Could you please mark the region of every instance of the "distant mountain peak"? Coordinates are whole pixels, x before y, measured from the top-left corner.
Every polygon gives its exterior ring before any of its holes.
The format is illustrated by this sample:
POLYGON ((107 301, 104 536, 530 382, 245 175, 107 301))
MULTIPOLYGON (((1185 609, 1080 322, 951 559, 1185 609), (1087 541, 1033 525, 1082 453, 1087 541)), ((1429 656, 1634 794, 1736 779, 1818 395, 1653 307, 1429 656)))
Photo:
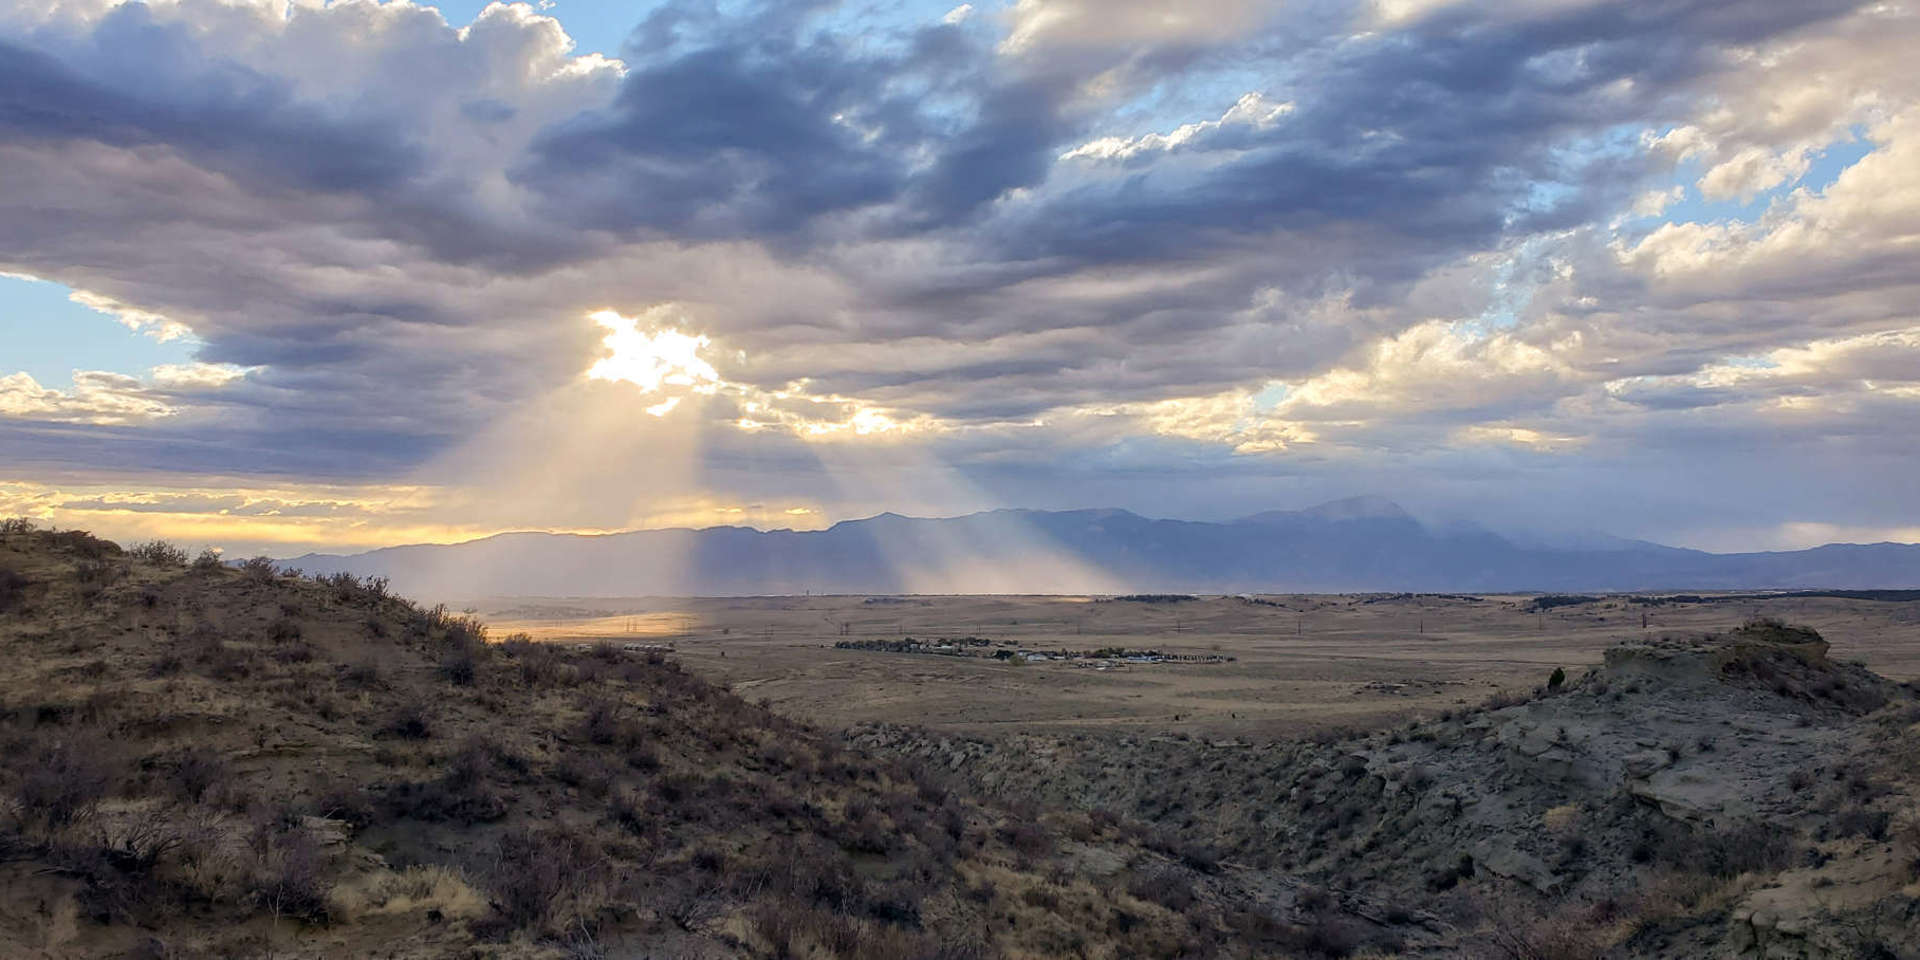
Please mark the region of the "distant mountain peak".
POLYGON ((1361 495, 1327 502, 1300 512, 1306 515, 1331 520, 1374 519, 1412 519, 1411 515, 1395 502, 1379 495, 1361 495))
POLYGON ((1375 495, 1360 495, 1326 502, 1306 509, 1267 511, 1242 518, 1241 523, 1270 523, 1293 520, 1343 521, 1364 520, 1394 520, 1413 521, 1413 517, 1394 501, 1375 495))
POLYGON ((1801 552, 1722 555, 1607 539, 1551 545, 1448 524, 1428 524, 1381 496, 1356 496, 1293 511, 1273 511, 1227 523, 1147 519, 1121 509, 987 511, 959 517, 916 518, 888 512, 814 531, 762 532, 742 527, 641 531, 597 537, 527 533, 458 545, 398 547, 352 557, 304 557, 288 562, 311 573, 388 577, 402 589, 457 598, 512 595, 594 596, 956 592, 971 593, 1543 591, 1552 592, 1805 588, 1910 589, 1920 585, 1920 545, 1829 546, 1801 552))

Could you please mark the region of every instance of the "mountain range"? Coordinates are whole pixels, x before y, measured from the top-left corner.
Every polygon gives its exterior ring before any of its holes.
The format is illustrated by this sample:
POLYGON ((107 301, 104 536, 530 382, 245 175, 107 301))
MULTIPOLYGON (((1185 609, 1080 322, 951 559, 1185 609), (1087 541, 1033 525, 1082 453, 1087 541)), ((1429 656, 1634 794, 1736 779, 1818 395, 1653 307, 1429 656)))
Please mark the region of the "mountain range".
POLYGON ((1601 538, 1570 547, 1530 546, 1482 529, 1438 529, 1421 522, 1387 499, 1359 496, 1298 511, 1270 511, 1226 522, 1151 519, 1118 508, 1062 511, 997 510, 950 518, 916 518, 887 513, 814 531, 762 531, 741 527, 648 530, 602 535, 510 533, 458 544, 400 546, 351 555, 308 554, 284 562, 307 573, 382 576, 407 593, 434 597, 842 594, 856 593, 1395 592, 1599 591, 1848 588, 1920 588, 1920 544, 1832 544, 1800 551, 1718 554, 1639 541, 1601 538))

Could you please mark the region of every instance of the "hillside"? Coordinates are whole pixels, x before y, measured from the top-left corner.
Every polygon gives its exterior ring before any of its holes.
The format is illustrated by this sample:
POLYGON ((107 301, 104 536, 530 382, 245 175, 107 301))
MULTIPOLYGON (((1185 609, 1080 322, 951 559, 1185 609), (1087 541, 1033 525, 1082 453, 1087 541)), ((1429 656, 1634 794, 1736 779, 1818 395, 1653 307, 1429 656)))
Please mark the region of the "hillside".
POLYGON ((394 547, 351 556, 305 555, 285 562, 310 573, 386 577, 408 591, 444 597, 523 596, 762 595, 820 593, 1400 592, 1597 591, 1920 587, 1920 544, 1836 544, 1803 551, 1720 555, 1636 541, 1606 540, 1576 548, 1523 545, 1484 530, 1442 530, 1428 527, 1388 501, 1356 497, 1301 511, 1271 511, 1224 523, 1150 519, 1122 510, 1037 511, 1002 510, 940 520, 884 514, 815 531, 763 531, 734 527, 642 531, 598 536, 518 532, 459 544, 394 547))
POLYGON ((1599 671, 1433 720, 1366 735, 1259 744, 1189 739, 1017 736, 994 740, 934 736, 906 727, 876 726, 855 732, 854 742, 961 772, 981 791, 1031 802, 1103 810, 1159 823, 1227 862, 1255 864, 1294 890, 1292 904, 1333 902, 1347 918, 1346 943, 1393 938, 1406 946, 1504 958, 1692 957, 1851 958, 1920 956, 1920 707, 1913 690, 1826 657, 1827 643, 1811 630, 1758 621, 1726 635, 1658 640, 1615 648, 1599 671))
POLYGON ((1029 960, 1035 958, 1471 957, 1594 960, 1605 957, 1908 957, 1920 952, 1920 712, 1913 690, 1831 658, 1814 632, 1760 620, 1727 634, 1620 646, 1599 671, 1393 730, 1265 744, 1089 734, 968 739, 892 725, 830 733, 787 720, 697 678, 653 650, 539 645, 391 596, 382 581, 286 576, 264 561, 240 566, 7 523, 0 539, 0 956, 37 958, 278 956, 1029 960))
POLYGON ((1236 933, 1257 904, 1239 892, 1184 913, 1135 895, 1145 874, 1184 869, 1116 822, 972 800, 917 764, 863 755, 700 681, 658 655, 608 646, 579 650, 488 638, 478 622, 389 596, 382 582, 284 577, 265 564, 190 563, 163 545, 128 551, 82 533, 34 531, 15 521, 0 531, 0 956, 15 957, 197 956, 939 958, 1057 956, 1070 948, 1090 957, 1250 956, 1294 932, 1281 925, 1260 941, 1236 933))

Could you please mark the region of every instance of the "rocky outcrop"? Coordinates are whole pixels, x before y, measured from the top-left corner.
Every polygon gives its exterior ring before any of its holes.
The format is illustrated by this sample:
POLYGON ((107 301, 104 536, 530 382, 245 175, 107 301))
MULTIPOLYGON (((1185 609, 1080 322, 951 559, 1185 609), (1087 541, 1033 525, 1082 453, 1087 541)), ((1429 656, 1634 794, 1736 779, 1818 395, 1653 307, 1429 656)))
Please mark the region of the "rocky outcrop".
MULTIPOLYGON (((1531 897, 1534 915, 1572 911, 1570 921, 1625 955, 1674 955, 1682 941, 1726 955, 1754 957, 1868 956, 1882 944, 1920 957, 1920 927, 1902 928, 1920 890, 1920 841, 1889 836, 1890 813, 1920 795, 1920 737, 1888 718, 1911 706, 1912 691, 1855 666, 1830 661, 1826 642, 1810 630, 1761 621, 1727 635, 1636 643, 1609 650, 1601 669, 1521 703, 1476 710, 1337 743, 1210 744, 1176 737, 930 738, 905 727, 867 727, 851 734, 865 748, 928 756, 995 792, 1126 812, 1239 862, 1437 913, 1462 884, 1484 891, 1479 896, 1531 897), (1661 922, 1628 925, 1591 919, 1629 908, 1660 911, 1661 922)), ((1429 930, 1408 931, 1409 942, 1446 950, 1458 946, 1458 929, 1436 941, 1429 930)))

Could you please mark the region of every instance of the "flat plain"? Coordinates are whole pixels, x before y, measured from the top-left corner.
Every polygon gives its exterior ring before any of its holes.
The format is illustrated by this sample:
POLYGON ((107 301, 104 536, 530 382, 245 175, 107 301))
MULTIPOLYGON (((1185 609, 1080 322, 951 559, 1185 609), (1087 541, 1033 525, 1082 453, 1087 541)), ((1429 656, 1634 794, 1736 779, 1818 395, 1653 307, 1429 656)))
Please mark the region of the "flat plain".
POLYGON ((1621 639, 1724 631, 1759 615, 1812 625, 1831 641, 1835 658, 1860 661, 1891 679, 1920 679, 1920 602, 1813 597, 1702 597, 1677 601, 1614 595, 1542 609, 1534 596, 1278 595, 1255 597, 1213 596, 1160 602, 1068 596, 846 596, 622 599, 498 598, 473 605, 498 637, 522 632, 545 642, 668 644, 689 669, 786 714, 833 727, 869 722, 901 722, 972 734, 999 731, 1186 733, 1218 739, 1291 737, 1344 728, 1373 728, 1481 702, 1501 690, 1526 690, 1542 684, 1556 667, 1575 677, 1621 639), (993 659, 994 651, 1065 652, 1104 648, 1234 658, 1221 663, 993 659), (964 647, 973 657, 836 648, 835 643, 983 637, 989 645, 964 647))

